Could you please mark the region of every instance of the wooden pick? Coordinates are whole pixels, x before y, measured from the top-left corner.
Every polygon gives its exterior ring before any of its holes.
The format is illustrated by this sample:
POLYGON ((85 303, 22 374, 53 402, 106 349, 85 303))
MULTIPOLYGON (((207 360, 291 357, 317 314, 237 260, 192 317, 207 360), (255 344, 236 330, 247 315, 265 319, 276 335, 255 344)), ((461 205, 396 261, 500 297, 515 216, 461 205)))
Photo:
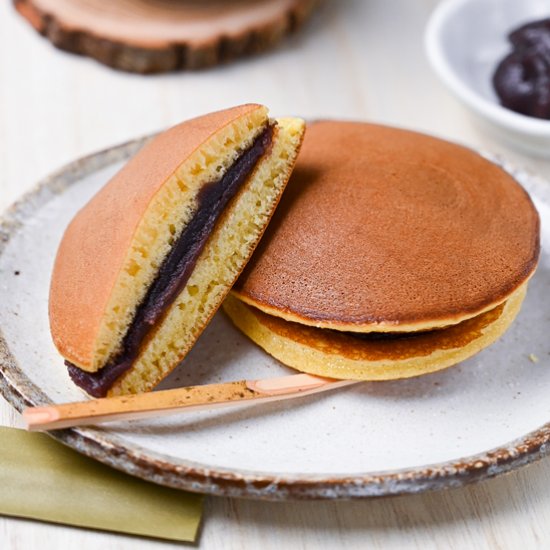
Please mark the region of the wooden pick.
POLYGON ((149 418, 172 414, 185 410, 194 411, 211 409, 240 404, 245 401, 269 402, 307 395, 338 388, 357 383, 355 380, 339 380, 304 374, 298 374, 278 378, 258 380, 249 380, 189 387, 139 394, 129 395, 40 407, 29 407, 22 412, 29 431, 50 430, 122 420, 149 418))

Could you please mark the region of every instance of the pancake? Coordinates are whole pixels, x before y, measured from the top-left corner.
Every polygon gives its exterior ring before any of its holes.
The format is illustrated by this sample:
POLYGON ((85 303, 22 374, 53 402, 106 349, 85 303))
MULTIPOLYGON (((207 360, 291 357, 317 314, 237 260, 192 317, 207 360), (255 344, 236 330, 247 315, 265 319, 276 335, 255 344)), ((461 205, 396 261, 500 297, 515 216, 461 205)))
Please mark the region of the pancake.
POLYGON ((434 329, 460 323, 493 310, 514 295, 532 275, 539 257, 539 217, 527 193, 509 174, 470 149, 419 133, 365 123, 321 121, 309 125, 298 163, 280 205, 260 245, 233 289, 236 297, 270 315, 304 325, 347 332, 404 332, 434 329))
POLYGON ((285 365, 307 373, 333 378, 374 381, 398 379, 417 376, 444 369, 469 358, 494 342, 505 332, 519 312, 527 287, 525 282, 505 302, 482 314, 446 328, 424 332, 395 333, 378 335, 371 333, 367 335, 317 328, 271 316, 258 309, 248 305, 231 295, 224 302, 223 309, 237 327, 254 342, 285 365))
POLYGON ((251 104, 213 113, 183 123, 157 136, 123 167, 75 217, 67 228, 59 248, 52 275, 49 306, 51 331, 55 345, 66 360, 72 380, 93 396, 133 393, 150 390, 172 370, 190 349, 238 276, 255 248, 280 198, 295 162, 304 132, 304 123, 299 119, 269 120, 265 106, 251 104))

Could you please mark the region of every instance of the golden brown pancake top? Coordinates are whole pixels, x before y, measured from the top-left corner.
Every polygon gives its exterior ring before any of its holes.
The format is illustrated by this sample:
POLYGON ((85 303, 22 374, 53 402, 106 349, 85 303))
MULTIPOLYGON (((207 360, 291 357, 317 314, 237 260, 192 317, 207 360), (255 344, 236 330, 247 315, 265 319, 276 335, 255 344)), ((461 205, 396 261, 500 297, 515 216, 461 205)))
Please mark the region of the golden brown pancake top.
POLYGON ((273 314, 312 324, 337 328, 353 324, 359 329, 386 326, 433 326, 457 322, 486 310, 502 302, 533 273, 539 254, 539 217, 527 193, 506 172, 469 149, 419 133, 363 123, 325 121, 309 124, 297 165, 278 209, 259 247, 235 287, 238 295, 273 314))

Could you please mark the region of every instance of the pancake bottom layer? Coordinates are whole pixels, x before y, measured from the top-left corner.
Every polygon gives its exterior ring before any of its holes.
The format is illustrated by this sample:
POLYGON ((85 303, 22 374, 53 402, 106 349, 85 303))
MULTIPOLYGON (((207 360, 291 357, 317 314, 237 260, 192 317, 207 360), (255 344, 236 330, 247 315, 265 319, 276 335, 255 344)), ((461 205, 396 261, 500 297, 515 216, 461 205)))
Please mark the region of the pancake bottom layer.
POLYGON ((244 303, 231 294, 223 303, 223 309, 237 327, 254 342, 271 355, 289 367, 312 374, 343 379, 372 380, 388 380, 412 377, 444 369, 469 358, 494 342, 507 330, 518 313, 526 293, 527 283, 523 283, 503 304, 487 312, 453 326, 428 332, 403 334, 390 337, 365 339, 346 333, 306 326, 269 315, 244 303))

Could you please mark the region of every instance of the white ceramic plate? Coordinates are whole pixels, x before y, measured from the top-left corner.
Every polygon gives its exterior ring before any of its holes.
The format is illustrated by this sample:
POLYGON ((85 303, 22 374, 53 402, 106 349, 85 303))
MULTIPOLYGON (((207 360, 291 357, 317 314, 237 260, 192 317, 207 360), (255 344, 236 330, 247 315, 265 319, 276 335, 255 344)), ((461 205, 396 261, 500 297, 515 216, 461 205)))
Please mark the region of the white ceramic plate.
MULTIPOLYGON (((540 266, 531 283, 525 305, 510 331, 496 344, 470 360, 442 372, 404 381, 367 383, 344 390, 290 401, 236 409, 185 413, 163 419, 122 423, 106 427, 56 431, 52 435, 86 454, 135 475, 175 487, 207 493, 270 499, 301 498, 352 498, 416 492, 446 486, 456 486, 513 469, 545 454, 550 434, 550 352, 550 185, 522 173, 515 173, 534 198, 542 219, 543 248, 540 266)), ((65 226, 81 206, 113 175, 142 142, 134 142, 82 159, 47 179, 6 213, 0 225, 0 386, 7 399, 19 410, 26 404, 59 403, 84 398, 72 384, 50 339, 47 315, 48 286, 54 255, 65 226)), ((234 329, 221 313, 217 315, 192 352, 162 387, 284 375, 290 370, 262 352, 234 329)))

